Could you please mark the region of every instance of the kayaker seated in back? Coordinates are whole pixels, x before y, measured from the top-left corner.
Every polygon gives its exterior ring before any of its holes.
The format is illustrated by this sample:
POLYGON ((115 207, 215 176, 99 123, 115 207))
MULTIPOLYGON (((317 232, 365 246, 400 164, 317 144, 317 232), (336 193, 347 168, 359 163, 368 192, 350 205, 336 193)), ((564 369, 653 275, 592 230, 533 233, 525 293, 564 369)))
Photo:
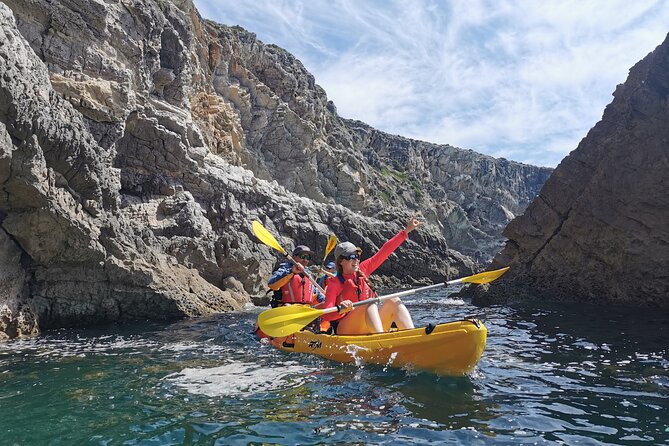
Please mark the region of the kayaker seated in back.
POLYGON ((313 305, 318 303, 317 297, 319 294, 309 279, 305 276, 305 267, 307 267, 312 257, 312 253, 309 247, 303 245, 299 245, 292 251, 292 256, 296 263, 286 262, 282 263, 273 273, 268 282, 269 288, 276 292, 271 305, 274 307, 289 304, 300 304, 313 305))
POLYGON ((360 262, 361 249, 349 242, 340 243, 335 249, 335 259, 337 270, 337 276, 329 280, 323 308, 337 307, 341 309, 339 313, 328 313, 321 318, 325 321, 337 321, 336 334, 341 335, 380 333, 388 331, 394 321, 398 329, 409 329, 414 327, 410 313, 399 298, 393 298, 384 302, 380 308, 377 304, 365 305, 353 308, 352 303, 374 297, 374 293, 368 283, 367 278, 408 238, 408 234, 416 228, 420 223, 414 215, 410 220, 405 228, 383 245, 379 251, 367 260, 360 262))
POLYGON ((336 266, 335 262, 329 261, 323 268, 319 270, 320 274, 318 275, 317 282, 321 287, 321 288, 326 289, 329 281, 332 278, 336 276, 336 266))

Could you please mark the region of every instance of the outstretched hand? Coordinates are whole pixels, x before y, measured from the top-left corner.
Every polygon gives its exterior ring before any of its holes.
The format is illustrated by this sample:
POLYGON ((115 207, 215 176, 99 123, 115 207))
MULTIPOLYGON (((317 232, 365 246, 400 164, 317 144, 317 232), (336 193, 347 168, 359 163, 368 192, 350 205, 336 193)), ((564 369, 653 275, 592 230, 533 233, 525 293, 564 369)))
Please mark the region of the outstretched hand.
POLYGON ((417 217, 418 217, 418 213, 417 213, 412 216, 407 224, 405 230, 408 234, 421 224, 417 217))

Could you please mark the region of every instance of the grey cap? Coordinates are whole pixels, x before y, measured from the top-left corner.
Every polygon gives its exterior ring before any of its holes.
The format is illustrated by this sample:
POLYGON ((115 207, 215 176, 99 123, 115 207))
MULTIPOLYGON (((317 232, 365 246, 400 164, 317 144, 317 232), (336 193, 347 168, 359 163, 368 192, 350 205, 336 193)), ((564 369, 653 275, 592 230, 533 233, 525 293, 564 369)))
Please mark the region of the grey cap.
POLYGON ((303 253, 311 253, 311 251, 309 247, 305 245, 299 245, 293 250, 292 255, 295 256, 299 255, 303 253))
POLYGON ((344 242, 339 244, 335 247, 334 254, 335 260, 341 256, 348 256, 352 254, 358 253, 358 254, 362 252, 361 248, 357 247, 351 242, 344 242))

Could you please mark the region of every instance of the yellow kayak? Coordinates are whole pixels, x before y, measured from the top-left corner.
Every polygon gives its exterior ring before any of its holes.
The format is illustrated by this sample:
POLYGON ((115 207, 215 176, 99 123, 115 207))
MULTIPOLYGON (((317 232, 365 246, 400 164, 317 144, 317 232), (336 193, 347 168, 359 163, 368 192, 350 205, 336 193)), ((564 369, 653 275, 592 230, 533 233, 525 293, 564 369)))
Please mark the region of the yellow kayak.
POLYGON ((379 334, 355 335, 340 335, 317 334, 307 331, 301 331, 283 338, 274 338, 270 341, 273 346, 283 351, 315 354, 325 358, 344 363, 353 362, 361 362, 399 367, 408 366, 417 369, 432 371, 439 374, 457 376, 462 375, 472 370, 481 358, 486 344, 487 330, 479 320, 471 319, 406 330, 402 330, 379 334))

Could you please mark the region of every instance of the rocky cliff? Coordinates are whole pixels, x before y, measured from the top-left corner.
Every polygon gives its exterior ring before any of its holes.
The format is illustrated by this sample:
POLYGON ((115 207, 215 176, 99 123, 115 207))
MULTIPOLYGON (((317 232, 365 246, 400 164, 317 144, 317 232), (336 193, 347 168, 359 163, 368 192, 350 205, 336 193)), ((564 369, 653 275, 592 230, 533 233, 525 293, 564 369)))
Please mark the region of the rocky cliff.
POLYGON ((571 154, 563 160, 523 215, 512 222, 504 232, 509 239, 503 251, 495 257, 493 266, 512 265, 509 273, 486 290, 473 290, 479 303, 485 303, 527 298, 604 302, 619 304, 669 307, 669 36, 660 46, 632 68, 625 83, 616 88, 613 102, 606 107, 602 120, 594 127, 571 154))
POLYGON ((237 309, 265 291, 264 281, 276 261, 276 255, 255 240, 249 222, 258 217, 288 250, 297 240, 322 252, 329 232, 373 251, 402 226, 413 210, 422 210, 427 223, 379 272, 391 284, 438 280, 473 271, 476 261, 490 258, 501 241, 500 231, 513 216, 521 213, 552 171, 466 151, 387 135, 361 123, 342 119, 315 80, 293 56, 276 46, 262 44, 252 33, 202 20, 190 1, 142 0, 115 2, 72 0, 3 0, 0 11, 0 337, 33 334, 42 328, 135 318, 165 318, 237 309))

